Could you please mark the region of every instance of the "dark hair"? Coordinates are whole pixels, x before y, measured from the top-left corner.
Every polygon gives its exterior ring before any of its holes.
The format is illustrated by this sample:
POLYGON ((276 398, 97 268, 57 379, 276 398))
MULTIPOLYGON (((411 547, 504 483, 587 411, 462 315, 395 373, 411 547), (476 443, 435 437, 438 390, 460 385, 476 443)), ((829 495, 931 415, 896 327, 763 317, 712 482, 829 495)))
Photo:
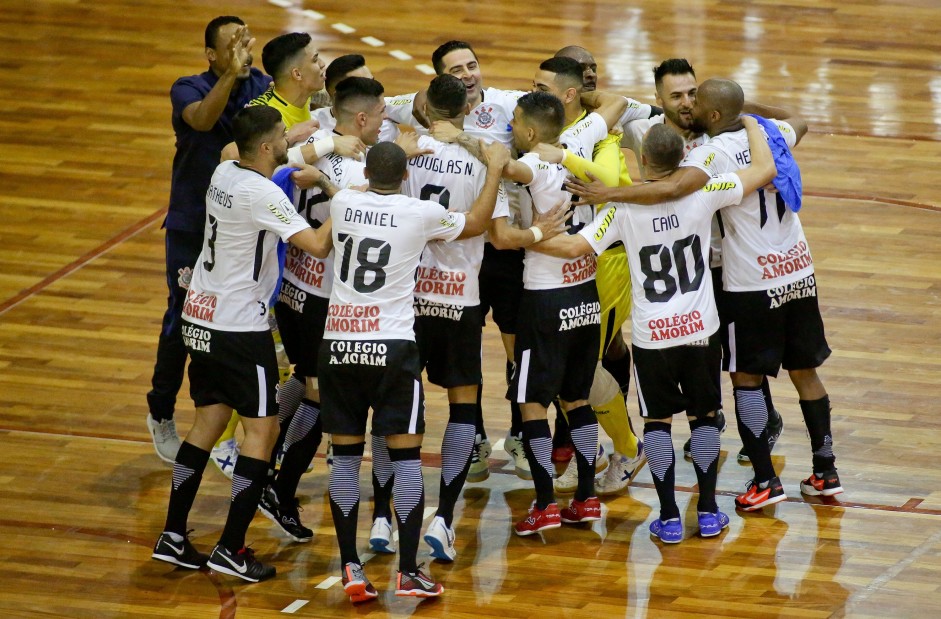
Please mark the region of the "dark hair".
POLYGON ((563 103, 557 97, 549 93, 537 90, 526 94, 518 99, 517 104, 525 117, 535 123, 537 130, 537 136, 541 141, 550 142, 558 138, 564 126, 565 114, 563 103))
POLYGON ((354 77, 349 77, 337 83, 334 101, 334 109, 338 119, 363 111, 362 106, 367 105, 374 105, 383 95, 384 89, 381 83, 372 78, 354 77))
POLYGON ((539 65, 539 69, 553 73, 558 77, 562 77, 564 83, 571 84, 567 87, 581 87, 583 84, 583 69, 581 63, 572 58, 565 56, 557 56, 544 61, 539 65))
POLYGON ((463 116, 467 100, 467 91, 462 81, 453 75, 443 74, 437 76, 431 81, 427 90, 427 104, 445 118, 455 118, 463 116))
POLYGON ((685 58, 675 58, 665 60, 659 65, 653 69, 655 85, 658 89, 661 86, 664 75, 679 75, 692 74, 695 79, 695 72, 693 68, 685 58))
POLYGON ((684 156, 684 143, 682 138, 671 128, 663 124, 655 124, 649 130, 643 141, 642 151, 647 160, 649 166, 665 171, 672 170, 677 167, 684 156))
POLYGON ((221 28, 226 25, 231 24, 246 25, 240 17, 228 15, 229 16, 219 16, 211 20, 206 27, 204 37, 205 47, 215 49, 218 33, 221 28))
POLYGON ((281 35, 269 41, 262 50, 262 62, 266 72, 276 80, 288 68, 288 64, 311 43, 310 34, 294 32, 281 35))
POLYGON ((327 66, 325 74, 325 86, 328 92, 334 91, 336 85, 346 77, 350 73, 360 68, 365 66, 366 62, 364 56, 357 54, 349 54, 338 57, 327 66))
POLYGON ((436 73, 440 75, 444 73, 446 68, 443 61, 444 56, 455 50, 466 49, 472 52, 476 61, 477 56, 470 44, 462 41, 452 40, 441 45, 432 53, 432 64, 436 73))
POLYGON ((401 184, 405 175, 407 163, 407 158, 403 149, 393 142, 380 142, 368 150, 366 158, 366 169, 368 173, 369 185, 377 187, 394 187, 401 184))
POLYGON ((234 117, 232 123, 232 130, 235 142, 241 156, 251 158, 265 136, 269 134, 282 119, 280 112, 275 108, 264 105, 253 105, 242 109, 234 117))

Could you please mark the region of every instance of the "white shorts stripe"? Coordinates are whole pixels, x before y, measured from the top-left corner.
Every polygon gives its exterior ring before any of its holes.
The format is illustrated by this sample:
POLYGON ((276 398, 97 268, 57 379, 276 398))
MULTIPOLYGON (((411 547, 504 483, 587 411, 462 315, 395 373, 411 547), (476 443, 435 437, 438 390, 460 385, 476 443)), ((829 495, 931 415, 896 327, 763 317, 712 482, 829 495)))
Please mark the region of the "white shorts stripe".
POLYGON ((648 415, 648 411, 643 393, 637 372, 636 363, 632 364, 632 369, 634 376, 634 383, 637 394, 641 417, 646 418, 648 415))
POLYGON ((417 430, 418 413, 420 401, 420 382, 416 380, 414 381, 413 396, 413 400, 411 414, 409 423, 408 434, 415 434, 417 430))
POLYGON ((527 349, 522 352, 522 357, 517 368, 519 375, 517 396, 516 401, 519 403, 526 403, 526 396, 528 375, 531 349, 527 349))
POLYGON ((257 413, 258 418, 267 417, 267 385, 265 377, 265 371, 263 367, 256 365, 256 372, 258 384, 259 402, 259 407, 257 413))
POLYGON ((728 372, 737 372, 736 359, 736 351, 735 328, 735 323, 733 322, 728 325, 728 339, 729 355, 728 372))

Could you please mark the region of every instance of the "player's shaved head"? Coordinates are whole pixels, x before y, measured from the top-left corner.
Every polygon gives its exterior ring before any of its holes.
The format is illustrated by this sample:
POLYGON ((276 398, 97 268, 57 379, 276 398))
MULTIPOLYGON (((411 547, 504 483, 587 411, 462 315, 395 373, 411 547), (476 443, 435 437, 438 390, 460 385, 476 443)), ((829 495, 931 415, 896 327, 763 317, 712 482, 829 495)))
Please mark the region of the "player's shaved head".
POLYGON ((535 130, 537 142, 553 143, 557 141, 565 122, 565 112, 562 102, 555 96, 549 93, 538 91, 534 91, 521 97, 516 104, 525 123, 535 130))
POLYGON ((564 47, 556 52, 553 56, 558 57, 566 57, 571 58, 580 63, 594 63, 593 55, 586 49, 580 46, 572 45, 564 47))
POLYGON ((737 117, 741 114, 744 103, 744 94, 742 88, 734 81, 722 78, 713 78, 704 81, 699 87, 697 93, 697 98, 702 101, 707 110, 716 110, 726 119, 737 117))
MULTIPOLYGON (((341 81, 349 77, 351 73, 363 69, 366 65, 365 59, 362 55, 356 54, 349 54, 338 57, 327 66, 325 73, 325 87, 329 93, 335 93, 336 86, 341 81)), ((358 77, 371 77, 368 75, 361 75, 358 77)))
POLYGON ((374 107, 383 95, 384 89, 380 82, 374 79, 361 77, 349 77, 337 83, 334 104, 334 108, 337 120, 341 122, 361 112, 367 112, 374 107))
POLYGON ((554 79, 556 83, 561 89, 574 88, 580 91, 583 85, 583 72, 581 64, 574 59, 566 56, 557 56, 542 62, 539 67, 540 70, 554 74, 554 79))
POLYGON ((597 72, 598 66, 593 56, 589 50, 579 46, 572 45, 564 47, 555 53, 555 57, 565 57, 570 58, 578 62, 582 70, 583 76, 583 87, 584 91, 595 91, 598 77, 597 72))
POLYGON ((670 172, 678 166, 684 155, 684 141, 676 131, 664 124, 655 124, 648 131, 643 140, 642 151, 649 171, 664 172, 670 172))
POLYGON ((309 34, 305 33, 294 32, 281 35, 268 42, 262 50, 262 62, 266 72, 275 79, 282 78, 298 62, 300 57, 312 40, 309 34))
POLYGON ((447 74, 437 75, 431 82, 427 90, 427 101, 428 111, 433 120, 441 119, 448 120, 464 116, 467 103, 467 90, 462 81, 453 75, 447 74))
POLYGON ((369 149, 366 158, 366 174, 370 186, 379 189, 395 189, 401 186, 405 176, 407 164, 407 158, 403 148, 392 142, 381 142, 369 149))

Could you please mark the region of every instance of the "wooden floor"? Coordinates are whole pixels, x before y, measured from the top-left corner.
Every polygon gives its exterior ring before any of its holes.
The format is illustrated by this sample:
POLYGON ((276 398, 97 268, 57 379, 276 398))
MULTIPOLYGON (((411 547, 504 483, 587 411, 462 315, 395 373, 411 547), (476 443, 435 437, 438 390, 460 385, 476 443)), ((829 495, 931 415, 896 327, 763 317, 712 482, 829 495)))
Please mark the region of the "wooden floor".
MULTIPOLYGON (((0 583, 0 617, 276 617, 300 605, 296 616, 561 617, 941 617, 941 423, 937 403, 941 385, 941 56, 941 15, 936 0, 758 0, 753 2, 605 0, 536 5, 505 0, 404 2, 180 1, 2 0, 0 15, 0 71, 4 103, 0 123, 0 558, 6 571, 0 583), (429 79, 418 68, 441 41, 460 37, 477 45, 486 85, 527 88, 537 63, 565 44, 581 44, 595 51, 603 86, 651 102, 653 66, 663 57, 688 56, 702 78, 722 75, 740 80, 749 98, 796 107, 812 127, 799 149, 806 195, 802 218, 814 252, 823 310, 834 355, 821 372, 834 404, 833 431, 845 494, 828 503, 800 498, 798 481, 809 474, 810 453, 794 391, 784 378, 772 384, 786 427, 774 457, 790 499, 764 514, 734 515, 728 531, 712 541, 696 538, 692 466, 679 462, 676 477, 689 538, 674 548, 651 542, 646 528, 657 500, 645 470, 627 495, 606 502, 605 519, 591 528, 551 531, 543 538, 518 539, 509 531, 534 496, 530 484, 514 477, 504 452, 495 449, 490 480, 467 488, 457 511, 458 561, 430 568, 449 590, 441 599, 420 604, 391 597, 394 559, 374 558, 367 568, 382 594, 377 602, 354 610, 331 578, 339 573, 322 458, 301 485, 304 521, 318 532, 309 545, 288 544, 259 516, 247 538, 280 572, 275 580, 249 587, 208 572, 176 571, 148 557, 164 520, 171 471, 155 457, 144 426, 145 402, 165 298, 162 230, 173 149, 168 90, 175 77, 203 71, 202 33, 207 21, 221 12, 241 15, 258 37, 256 65, 264 42, 285 30, 308 30, 327 58, 360 51, 390 93, 414 91, 429 79), (411 61, 390 56, 392 49, 411 55, 411 61), (361 38, 374 37, 385 44, 374 48, 361 38)), ((218 538, 228 505, 228 479, 209 469, 191 518, 197 546, 207 548, 218 538)), ((498 338, 488 329, 485 411, 492 441, 505 435, 509 413, 501 396, 503 361, 498 338)), ((425 475, 429 507, 436 505, 439 443, 447 407, 441 392, 431 389, 425 475)), ((740 444, 734 429, 724 435, 719 504, 728 513, 751 470, 734 461, 740 444)), ((194 414, 184 396, 177 416, 184 431, 194 414)))

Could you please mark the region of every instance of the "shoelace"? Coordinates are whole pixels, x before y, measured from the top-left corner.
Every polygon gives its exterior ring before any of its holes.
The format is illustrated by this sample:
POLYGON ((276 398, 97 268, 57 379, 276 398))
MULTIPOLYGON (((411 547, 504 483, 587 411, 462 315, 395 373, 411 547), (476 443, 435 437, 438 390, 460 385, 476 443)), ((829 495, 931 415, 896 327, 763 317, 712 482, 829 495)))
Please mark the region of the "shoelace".
POLYGON ((159 433, 162 440, 167 441, 177 438, 177 432, 175 426, 175 422, 172 420, 166 420, 157 424, 157 430, 159 433))

